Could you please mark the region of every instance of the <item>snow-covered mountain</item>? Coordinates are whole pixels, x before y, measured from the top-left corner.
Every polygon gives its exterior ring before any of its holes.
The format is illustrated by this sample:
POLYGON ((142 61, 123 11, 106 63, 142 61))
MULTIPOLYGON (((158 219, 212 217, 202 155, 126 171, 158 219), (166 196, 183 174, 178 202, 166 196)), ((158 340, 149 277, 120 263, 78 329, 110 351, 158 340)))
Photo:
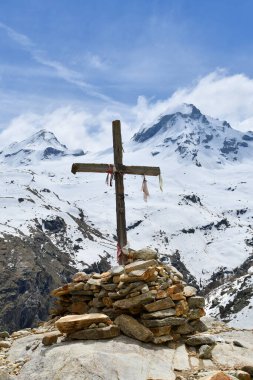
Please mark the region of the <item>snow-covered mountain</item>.
POLYGON ((7 147, 0 151, 0 163, 4 163, 11 164, 16 166, 23 165, 35 165, 37 161, 44 160, 52 160, 60 157, 67 156, 81 156, 85 154, 83 150, 70 151, 67 147, 59 142, 53 133, 45 130, 41 130, 30 137, 20 142, 15 142, 7 147))
POLYGON ((145 126, 137 133, 133 137, 133 141, 143 146, 150 148, 152 155, 160 155, 162 159, 167 156, 176 155, 188 163, 193 162, 198 166, 215 166, 229 162, 241 161, 253 158, 253 131, 245 133, 232 129, 227 121, 220 121, 204 115, 193 105, 185 105, 181 106, 175 113, 162 116, 158 121, 151 125, 145 126))
MULTIPOLYGON (((129 244, 136 249, 149 246, 161 252, 161 259, 170 261, 183 272, 187 281, 198 286, 207 297, 209 313, 222 318, 237 326, 249 325, 252 311, 253 288, 248 271, 253 264, 253 199, 252 132, 242 133, 231 128, 228 124, 203 115, 192 105, 184 105, 172 115, 164 115, 154 124, 141 129, 130 142, 124 144, 124 164, 161 166, 164 188, 161 193, 157 178, 147 178, 151 196, 148 202, 144 202, 140 189, 142 180, 139 176, 125 175, 126 213, 129 244), (226 151, 221 150, 231 139, 237 148, 226 151), (212 134, 208 142, 203 141, 212 134), (187 147, 183 154, 183 147, 187 147)), ((3 149, 0 158, 4 157, 0 166, 1 183, 0 206, 0 274, 1 292, 5 295, 0 303, 3 327, 25 327, 46 316, 49 303, 48 291, 65 280, 76 270, 106 270, 109 265, 116 263, 116 221, 114 188, 105 186, 105 174, 80 173, 75 176, 71 174, 72 162, 113 162, 111 150, 75 157, 65 154, 56 160, 45 159, 44 153, 48 146, 66 152, 52 133, 43 131, 20 143, 15 143, 13 150, 3 149), (19 151, 22 146, 23 155, 5 156, 19 151), (39 302, 41 311, 38 315, 36 306, 39 302), (24 151, 33 150, 32 154, 24 151)))

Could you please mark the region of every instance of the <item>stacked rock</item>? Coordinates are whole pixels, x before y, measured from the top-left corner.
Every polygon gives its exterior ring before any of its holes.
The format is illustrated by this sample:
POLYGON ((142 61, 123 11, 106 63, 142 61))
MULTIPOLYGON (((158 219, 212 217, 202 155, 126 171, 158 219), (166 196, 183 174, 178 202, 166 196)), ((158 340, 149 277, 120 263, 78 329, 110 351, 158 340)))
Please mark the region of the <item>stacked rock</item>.
POLYGON ((73 278, 73 282, 53 291, 52 296, 57 297, 56 308, 50 313, 56 316, 69 314, 102 313, 114 320, 124 334, 143 341, 151 341, 157 344, 179 339, 197 331, 202 332, 206 330, 205 326, 199 319, 205 315, 204 308, 204 298, 196 295, 196 289, 191 286, 187 286, 183 280, 183 276, 175 267, 159 262, 155 251, 148 249, 136 251, 130 250, 128 265, 113 267, 110 271, 103 273, 95 273, 88 275, 82 272, 77 273, 73 278))
POLYGON ((121 334, 118 326, 113 324, 113 323, 107 315, 99 313, 92 313, 83 315, 67 316, 61 318, 56 322, 56 326, 60 332, 65 334, 70 339, 104 339, 113 338, 121 334))

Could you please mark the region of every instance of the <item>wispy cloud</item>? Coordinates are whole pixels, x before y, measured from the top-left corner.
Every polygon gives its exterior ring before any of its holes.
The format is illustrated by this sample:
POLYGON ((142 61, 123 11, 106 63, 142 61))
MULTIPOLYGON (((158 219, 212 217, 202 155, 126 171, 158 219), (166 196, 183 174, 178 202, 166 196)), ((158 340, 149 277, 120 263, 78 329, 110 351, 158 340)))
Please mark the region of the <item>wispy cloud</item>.
MULTIPOLYGON (((29 37, 21 33, 20 33, 1 22, 0 23, 0 28, 5 31, 10 38, 15 42, 23 49, 28 52, 35 61, 40 64, 53 69, 57 76, 67 82, 75 86, 76 86, 90 96, 97 98, 105 102, 117 104, 117 102, 110 97, 104 94, 95 86, 85 81, 80 73, 76 71, 69 69, 67 66, 56 60, 53 60, 47 57, 46 52, 39 49, 37 47, 29 37)), ((90 55, 89 59, 92 65, 98 67, 102 68, 102 62, 97 55, 90 55)))

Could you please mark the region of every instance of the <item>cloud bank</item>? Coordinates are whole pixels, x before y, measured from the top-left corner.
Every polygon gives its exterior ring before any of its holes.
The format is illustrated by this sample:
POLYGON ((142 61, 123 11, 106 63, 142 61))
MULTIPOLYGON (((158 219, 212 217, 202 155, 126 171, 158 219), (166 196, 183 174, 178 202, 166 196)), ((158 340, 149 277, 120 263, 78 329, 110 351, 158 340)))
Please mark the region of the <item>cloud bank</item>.
POLYGON ((36 113, 24 113, 12 120, 0 134, 0 146, 7 145, 14 140, 20 140, 43 128, 54 132, 58 138, 70 148, 81 148, 91 151, 95 151, 107 148, 112 145, 111 126, 112 120, 118 119, 122 120, 122 131, 124 141, 130 139, 134 132, 144 125, 150 124, 156 121, 161 115, 173 112, 177 106, 183 103, 192 103, 204 113, 213 117, 228 121, 232 127, 242 131, 253 130, 253 79, 249 78, 243 74, 229 75, 223 70, 217 70, 196 81, 192 86, 179 89, 168 98, 163 100, 150 100, 140 95, 135 106, 126 105, 121 107, 114 104, 103 106, 99 112, 94 111, 91 109, 73 105, 57 108, 50 112, 42 114, 36 113))

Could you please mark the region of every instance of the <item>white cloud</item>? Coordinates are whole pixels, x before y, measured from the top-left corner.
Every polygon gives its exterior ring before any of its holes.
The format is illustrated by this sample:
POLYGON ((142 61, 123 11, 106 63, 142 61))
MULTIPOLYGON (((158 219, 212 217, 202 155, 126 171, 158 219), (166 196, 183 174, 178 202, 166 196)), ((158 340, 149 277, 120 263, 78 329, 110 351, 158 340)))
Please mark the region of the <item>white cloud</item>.
POLYGON ((190 87, 180 89, 173 93, 167 100, 149 101, 144 97, 139 97, 137 105, 134 109, 137 119, 141 122, 147 123, 154 120, 162 114, 172 112, 179 105, 183 103, 191 103, 198 107, 203 113, 213 117, 228 121, 232 127, 244 131, 253 129, 253 79, 250 78, 243 74, 229 75, 223 70, 217 70, 202 78, 190 87))
POLYGON ((223 71, 219 70, 204 77, 190 87, 180 89, 167 99, 154 101, 140 96, 135 106, 109 104, 98 109, 83 105, 57 107, 52 111, 41 113, 24 113, 13 119, 9 124, 0 134, 1 147, 7 145, 15 140, 19 141, 26 138, 40 129, 47 129, 55 133, 59 140, 70 148, 80 148, 92 151, 102 150, 112 145, 112 137, 111 126, 113 120, 120 119, 122 123, 122 129, 123 141, 128 141, 136 130, 140 128, 143 124, 155 122, 160 115, 173 112, 183 103, 193 103, 205 114, 230 122, 232 127, 239 129, 243 131, 253 129, 253 80, 242 74, 229 76, 223 71))
POLYGON ((112 145, 112 133, 111 128, 113 120, 121 118, 124 130, 123 135, 126 140, 130 138, 132 134, 130 126, 125 117, 125 112, 122 108, 120 114, 115 110, 107 107, 96 113, 84 110, 79 107, 73 107, 72 106, 56 108, 54 111, 42 114, 36 113, 27 113, 13 119, 7 128, 3 130, 0 134, 1 147, 5 146, 14 141, 19 141, 24 139, 41 129, 46 129, 55 133, 56 137, 71 149, 80 148, 91 151, 95 151, 107 148, 112 145))

